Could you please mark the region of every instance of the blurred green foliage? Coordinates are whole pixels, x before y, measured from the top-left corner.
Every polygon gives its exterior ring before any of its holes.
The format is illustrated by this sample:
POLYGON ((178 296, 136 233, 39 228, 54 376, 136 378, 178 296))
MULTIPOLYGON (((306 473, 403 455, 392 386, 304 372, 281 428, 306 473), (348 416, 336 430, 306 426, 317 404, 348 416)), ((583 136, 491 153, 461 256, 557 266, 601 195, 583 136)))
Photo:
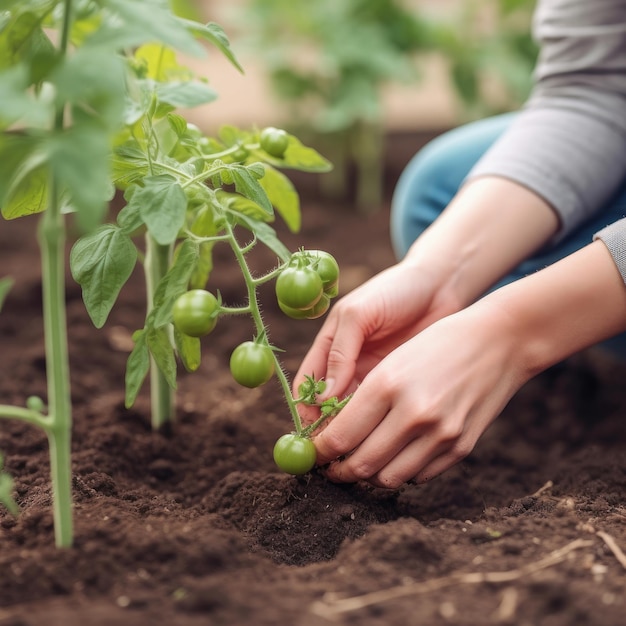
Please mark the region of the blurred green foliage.
MULTIPOLYGON (((375 161, 382 158, 382 146, 373 144, 382 141, 383 89, 390 84, 419 84, 423 66, 436 54, 446 61, 450 81, 462 106, 461 118, 468 119, 516 108, 528 94, 537 51, 530 34, 530 20, 535 0, 470 0, 458 3, 458 8, 447 12, 419 9, 401 0, 246 0, 237 16, 239 24, 247 34, 244 41, 258 59, 265 64, 273 91, 278 100, 288 105, 291 122, 302 132, 303 126, 334 140, 332 159, 336 167, 336 178, 342 175, 341 159, 355 160, 357 170, 357 203, 373 204, 380 202, 380 190, 373 187, 371 177, 381 175, 374 172, 375 161), (367 189, 358 191, 362 183, 367 189)), ((334 179, 325 176, 326 183, 334 179)))

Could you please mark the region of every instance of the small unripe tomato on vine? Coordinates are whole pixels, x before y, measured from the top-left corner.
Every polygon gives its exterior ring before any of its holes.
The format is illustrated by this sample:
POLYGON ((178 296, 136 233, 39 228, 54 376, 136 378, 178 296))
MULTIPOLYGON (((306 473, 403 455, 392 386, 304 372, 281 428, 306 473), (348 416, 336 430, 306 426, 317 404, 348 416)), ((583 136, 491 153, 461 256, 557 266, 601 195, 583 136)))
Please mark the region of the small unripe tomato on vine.
POLYGON ((328 252, 321 250, 305 250, 294 255, 308 259, 312 267, 320 276, 322 280, 324 292, 331 297, 336 297, 338 290, 338 283, 340 271, 339 266, 335 258, 328 252))
POLYGON ((260 145, 263 150, 272 156, 279 158, 283 157, 289 143, 289 136, 287 132, 281 129, 270 127, 266 127, 261 131, 260 138, 260 145))
POLYGON ((298 435, 295 433, 289 433, 280 437, 275 444, 273 451, 273 457, 276 464, 282 471, 294 475, 302 475, 308 472, 314 467, 316 460, 316 449, 314 444, 309 438, 298 435))
POLYGON ((324 315, 330 307, 330 297, 323 292, 322 295, 316 304, 312 307, 308 309, 295 309, 287 306, 279 300, 278 301, 279 307, 284 314, 293 319, 316 319, 324 315))
POLYGON ((293 309, 311 309, 320 299, 323 292, 323 283, 318 273, 310 267, 294 265, 284 269, 277 278, 275 290, 278 301, 287 307, 293 309))
POLYGON ((194 289, 186 292, 177 298, 173 306, 172 313, 173 322, 176 328, 183 334, 194 337, 199 337, 209 334, 215 327, 220 306, 216 297, 211 293, 202 289, 194 289))
POLYGON ((230 370, 233 377, 237 382, 243 386, 250 388, 254 388, 263 385, 271 379, 275 370, 275 362, 272 350, 269 346, 251 341, 246 341, 237 346, 231 355, 230 362, 230 370))

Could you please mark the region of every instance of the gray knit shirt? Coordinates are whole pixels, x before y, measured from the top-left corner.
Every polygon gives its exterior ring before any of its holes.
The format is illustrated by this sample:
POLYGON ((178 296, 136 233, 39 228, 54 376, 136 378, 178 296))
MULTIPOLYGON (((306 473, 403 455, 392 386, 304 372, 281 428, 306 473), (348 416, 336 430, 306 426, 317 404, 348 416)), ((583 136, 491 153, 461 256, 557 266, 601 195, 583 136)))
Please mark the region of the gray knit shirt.
MULTIPOLYGON (((541 47, 532 94, 512 125, 473 168, 468 177, 499 175, 518 182, 541 196, 554 208, 560 219, 560 228, 555 241, 560 240, 586 220, 598 214, 626 180, 626 0, 539 0, 534 14, 533 33, 541 47)), ((594 237, 602 240, 610 251, 626 284, 626 219, 620 219, 599 231, 594 237)))

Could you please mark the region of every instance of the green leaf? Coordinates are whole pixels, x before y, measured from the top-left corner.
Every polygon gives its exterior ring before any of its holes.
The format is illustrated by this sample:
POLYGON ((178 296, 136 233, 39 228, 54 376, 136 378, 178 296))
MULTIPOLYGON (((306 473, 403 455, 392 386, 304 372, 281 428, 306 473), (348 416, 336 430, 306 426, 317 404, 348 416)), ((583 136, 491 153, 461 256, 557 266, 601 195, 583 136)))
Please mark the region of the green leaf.
POLYGON ((318 173, 329 172, 332 168, 332 164, 314 149, 304 145, 294 136, 290 134, 289 139, 289 143, 282 159, 274 159, 270 158, 263 152, 254 152, 260 161, 267 161, 276 166, 289 168, 307 172, 318 173))
POLYGON ((164 376, 168 384, 172 389, 176 389, 176 363, 174 353, 167 328, 150 328, 146 330, 146 337, 147 345, 154 360, 157 366, 164 376))
POLYGON ((14 283, 13 279, 9 277, 4 277, 0 279, 0 310, 1 310, 7 295, 12 287, 14 283))
POLYGON ((51 73, 50 80, 56 87, 56 96, 58 101, 70 104, 98 120, 103 121, 113 130, 119 127, 124 107, 124 100, 126 92, 126 71, 122 59, 109 50, 85 46, 64 59, 62 63, 51 73))
POLYGON ((236 191, 247 198, 253 201, 271 218, 274 214, 272 205, 265 191, 254 175, 253 166, 249 166, 233 165, 228 167, 228 170, 232 176, 236 191))
POLYGON ((52 98, 49 97, 51 90, 42 90, 36 93, 29 89, 31 84, 29 67, 22 63, 0 72, 0 92, 2 96, 0 100, 0 128, 8 128, 18 122, 23 126, 44 127, 52 118, 54 110, 52 98))
POLYGON ((79 239, 72 248, 70 255, 70 264, 72 275, 82 289, 83 299, 91 320, 97 328, 102 328, 123 286, 131 275, 137 260, 137 250, 130 237, 114 224, 108 224, 100 227, 93 232, 79 239))
POLYGON ((175 329, 174 330, 174 336, 177 353, 183 365, 188 372, 194 372, 199 368, 201 361, 201 342, 199 338, 187 336, 175 329))
POLYGON ((2 167, 0 167, 0 206, 2 206, 4 212, 4 202, 11 188, 17 184, 24 171, 28 171, 31 168, 27 165, 42 158, 39 152, 39 140, 32 136, 20 133, 6 133, 0 135, 0 163, 2 163, 2 167))
POLYGON ((283 219, 291 232, 299 232, 301 225, 301 220, 300 201, 298 193, 294 186, 287 176, 266 164, 265 167, 265 176, 259 180, 269 199, 283 219))
POLYGON ((48 157, 53 173, 62 191, 68 191, 72 206, 77 212, 80 225, 86 231, 92 230, 102 220, 110 195, 110 149, 109 136, 106 130, 94 124, 82 124, 53 135, 47 143, 48 157))
POLYGON ((228 38, 221 26, 213 22, 203 25, 199 23, 181 18, 178 20, 185 25, 193 34, 206 40, 214 44, 235 67, 243 74, 244 71, 230 47, 230 43, 228 38))
POLYGON ((187 198, 182 188, 173 176, 166 174, 147 177, 143 179, 144 186, 136 189, 132 195, 129 203, 133 208, 138 207, 140 214, 150 233, 159 244, 168 245, 174 242, 185 221, 185 214, 187 206, 187 198))
POLYGON ((13 497, 14 483, 12 477, 2 470, 0 476, 0 503, 4 505, 10 513, 17 516, 19 512, 19 508, 13 497))
MULTIPOLYGON (((43 15, 38 15, 22 5, 23 12, 16 11, 11 15, 6 15, 6 19, 0 27, 0 70, 13 66, 22 59, 31 59, 37 55, 41 62, 45 56, 52 57, 54 53, 54 47, 42 29, 43 15)), ((37 6, 32 8, 36 10, 37 6)))
POLYGON ((137 397, 139 391, 149 371, 150 365, 150 354, 147 346, 146 331, 142 330, 135 335, 135 345, 128 359, 127 364, 125 378, 125 387, 126 391, 125 398, 125 404, 126 408, 132 407, 137 397))
POLYGON ((190 79, 193 75, 190 69, 178 63, 175 51, 160 44, 152 43, 148 43, 138 48, 133 57, 145 65, 145 76, 150 79, 161 82, 166 82, 172 80, 190 79))
POLYGON ((184 53, 197 57, 205 56, 205 50, 194 37, 183 21, 172 13, 166 3, 142 0, 107 0, 107 7, 118 16, 113 19, 109 18, 94 35, 87 40, 99 45, 121 49, 133 48, 144 43, 151 42, 162 43, 184 53))
POLYGON ((35 169, 25 172, 21 179, 16 182, 9 192, 5 201, 2 206, 2 215, 8 220, 27 215, 39 213, 47 209, 49 170, 46 164, 35 169))
POLYGON ((139 181, 148 175, 149 171, 149 165, 145 155, 139 148, 135 140, 130 140, 129 142, 115 148, 111 162, 111 166, 112 170, 111 174, 112 180, 119 189, 125 190, 131 185, 139 181))
POLYGON ((190 278, 195 268, 199 254, 198 245, 190 240, 185 240, 178 249, 171 267, 159 282, 156 289, 149 319, 150 327, 159 328, 164 326, 172 321, 172 308, 176 299, 188 289, 190 278))
POLYGON ((156 88, 156 93, 159 100, 174 107, 192 108, 216 100, 218 96, 217 92, 206 84, 199 81, 187 81, 185 82, 172 82, 158 85, 156 88))

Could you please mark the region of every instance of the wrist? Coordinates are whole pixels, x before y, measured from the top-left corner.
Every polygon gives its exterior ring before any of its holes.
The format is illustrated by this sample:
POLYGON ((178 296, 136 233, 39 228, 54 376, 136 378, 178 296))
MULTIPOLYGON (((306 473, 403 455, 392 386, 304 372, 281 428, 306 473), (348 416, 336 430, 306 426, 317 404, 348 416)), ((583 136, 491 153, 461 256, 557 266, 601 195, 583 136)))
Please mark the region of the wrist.
POLYGON ((597 241, 547 268, 495 291, 484 299, 488 306, 498 310, 498 317, 502 320, 508 320, 508 330, 515 338, 515 351, 530 374, 534 375, 577 352, 625 331, 626 327, 626 287, 612 258, 604 245, 597 241))

